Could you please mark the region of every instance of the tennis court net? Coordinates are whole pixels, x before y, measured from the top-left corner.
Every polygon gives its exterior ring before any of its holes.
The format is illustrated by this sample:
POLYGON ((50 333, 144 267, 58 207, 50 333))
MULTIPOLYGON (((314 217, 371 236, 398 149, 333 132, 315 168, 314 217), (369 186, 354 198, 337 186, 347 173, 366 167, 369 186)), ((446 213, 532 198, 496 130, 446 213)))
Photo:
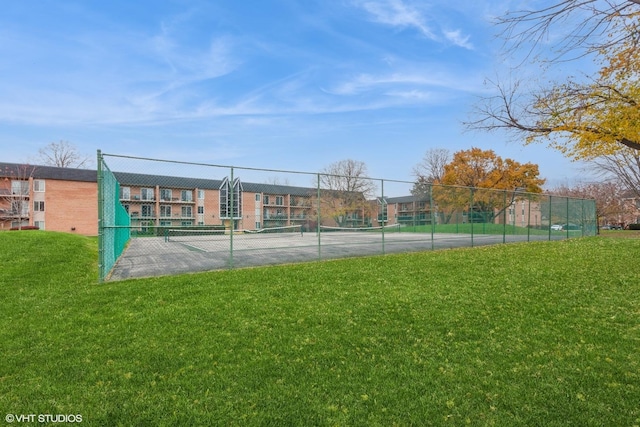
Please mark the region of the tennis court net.
MULTIPOLYGON (((169 228, 165 230, 165 241, 170 242, 188 242, 229 239, 231 234, 228 230, 222 227, 208 228, 179 228, 173 229, 169 228)), ((233 232, 234 238, 265 238, 286 237, 302 233, 302 227, 299 225, 265 228, 250 230, 236 230, 233 232)))
POLYGON ((359 235, 373 234, 372 235, 383 233, 381 232, 387 233, 398 232, 400 231, 399 224, 392 225, 371 227, 343 227, 325 226, 321 225, 319 228, 320 233, 341 233, 359 235))

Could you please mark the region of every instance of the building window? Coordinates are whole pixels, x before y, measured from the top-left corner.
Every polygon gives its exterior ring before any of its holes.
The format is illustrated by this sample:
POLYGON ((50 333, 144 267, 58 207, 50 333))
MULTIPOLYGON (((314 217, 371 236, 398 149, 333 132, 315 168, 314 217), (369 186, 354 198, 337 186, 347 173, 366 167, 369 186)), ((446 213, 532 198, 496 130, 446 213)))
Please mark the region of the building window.
POLYGON ((182 217, 184 218, 188 218, 192 217, 192 207, 190 206, 182 206, 181 211, 182 217))
POLYGON ((256 195, 255 193, 255 200, 256 202, 260 202, 261 196, 261 195, 257 193, 256 195))
POLYGON ((388 202, 384 199, 380 199, 380 197, 377 201, 379 206, 378 207, 378 221, 380 222, 384 222, 388 221, 388 202))
POLYGON ((13 180, 11 183, 11 191, 13 195, 28 195, 29 193, 29 185, 28 181, 13 180))
POLYGON ((160 189, 160 199, 163 201, 171 201, 172 199, 172 190, 170 189, 160 189))
POLYGON ((144 217, 153 217, 153 206, 151 205, 142 205, 141 208, 141 216, 144 217))
POLYGON ((270 195, 265 195, 264 198, 264 204, 268 205, 270 203, 269 196, 270 195))
POLYGON ((204 200, 205 198, 205 191, 203 190, 199 190, 197 191, 198 199, 200 200, 204 200))
POLYGON ((34 201, 34 203, 33 208, 34 212, 44 212, 45 210, 45 202, 43 201, 34 201))
POLYGON ((181 226, 185 227, 189 226, 193 226, 192 221, 182 221, 181 224, 181 226))
POLYGON ((120 192, 120 199, 123 200, 130 200, 131 196, 130 195, 130 187, 121 187, 120 192))
POLYGON ((258 229, 262 228, 261 227, 261 223, 260 222, 256 222, 255 224, 255 228, 258 229))
POLYGON ((160 221, 160 226, 168 227, 172 225, 172 222, 170 221, 160 221))
POLYGON ((166 217, 164 218, 171 217, 171 205, 161 205, 160 208, 160 217, 166 217))
POLYGON ((197 213, 200 214, 204 214, 204 207, 202 206, 198 206, 197 209, 197 213))
POLYGON ((45 190, 45 181, 43 180, 34 180, 34 192, 44 192, 45 190))
POLYGON ((189 202, 193 201, 193 192, 190 190, 182 190, 181 193, 181 201, 185 202, 189 202))
POLYGON ((237 219, 241 219, 242 215, 242 185, 239 179, 234 180, 232 185, 226 177, 220 187, 220 218, 227 219, 232 218, 237 219))
POLYGON ((40 229, 40 230, 44 230, 45 228, 45 222, 43 221, 34 221, 34 225, 40 229))
POLYGON ((276 205, 279 206, 283 206, 284 204, 284 197, 282 196, 276 196, 276 205))
POLYGON ((141 188, 141 200, 145 200, 150 201, 154 200, 154 189, 152 188, 141 188))

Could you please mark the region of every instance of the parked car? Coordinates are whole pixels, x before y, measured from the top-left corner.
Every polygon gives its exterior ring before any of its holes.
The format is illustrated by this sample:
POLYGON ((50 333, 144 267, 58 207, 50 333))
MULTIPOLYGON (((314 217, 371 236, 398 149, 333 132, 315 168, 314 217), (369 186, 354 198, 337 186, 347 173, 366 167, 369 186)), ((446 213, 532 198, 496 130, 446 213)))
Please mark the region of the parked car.
POLYGON ((551 230, 556 231, 561 231, 563 230, 563 226, 559 224, 553 224, 555 225, 551 225, 551 230))

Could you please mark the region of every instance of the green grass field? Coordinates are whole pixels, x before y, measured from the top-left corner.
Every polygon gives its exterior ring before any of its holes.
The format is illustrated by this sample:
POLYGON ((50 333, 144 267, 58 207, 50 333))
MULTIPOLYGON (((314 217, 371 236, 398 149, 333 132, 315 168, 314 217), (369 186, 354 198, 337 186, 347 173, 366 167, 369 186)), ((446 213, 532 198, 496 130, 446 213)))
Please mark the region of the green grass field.
POLYGON ((481 223, 455 223, 451 224, 437 224, 432 227, 431 225, 405 225, 390 232, 396 231, 401 232, 423 233, 472 234, 509 235, 554 236, 582 237, 584 233, 580 230, 573 230, 551 231, 547 228, 538 229, 518 226, 507 224, 481 223))
POLYGON ((441 425, 552 426, 640 426, 640 282, 637 269, 640 239, 592 238, 483 247, 238 270, 97 284, 97 245, 95 239, 50 232, 0 232, 0 414, 81 414, 83 425, 117 426, 198 425, 374 426, 441 425))

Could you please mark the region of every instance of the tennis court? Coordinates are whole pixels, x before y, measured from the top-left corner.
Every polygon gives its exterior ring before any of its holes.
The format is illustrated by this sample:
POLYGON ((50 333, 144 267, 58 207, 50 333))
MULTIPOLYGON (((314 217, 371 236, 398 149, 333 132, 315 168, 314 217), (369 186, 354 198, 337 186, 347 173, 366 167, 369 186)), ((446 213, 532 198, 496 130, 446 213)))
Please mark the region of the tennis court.
MULTIPOLYGON (((269 265, 373 255, 495 244, 505 242, 503 235, 463 234, 441 234, 401 232, 399 228, 381 229, 377 228, 346 230, 328 226, 319 232, 304 232, 298 227, 283 227, 271 230, 236 232, 232 234, 203 230, 168 230, 164 236, 133 238, 113 269, 110 279, 114 280, 234 268, 269 265)), ((509 236, 508 242, 535 240, 548 240, 548 236, 522 236, 509 236)))

